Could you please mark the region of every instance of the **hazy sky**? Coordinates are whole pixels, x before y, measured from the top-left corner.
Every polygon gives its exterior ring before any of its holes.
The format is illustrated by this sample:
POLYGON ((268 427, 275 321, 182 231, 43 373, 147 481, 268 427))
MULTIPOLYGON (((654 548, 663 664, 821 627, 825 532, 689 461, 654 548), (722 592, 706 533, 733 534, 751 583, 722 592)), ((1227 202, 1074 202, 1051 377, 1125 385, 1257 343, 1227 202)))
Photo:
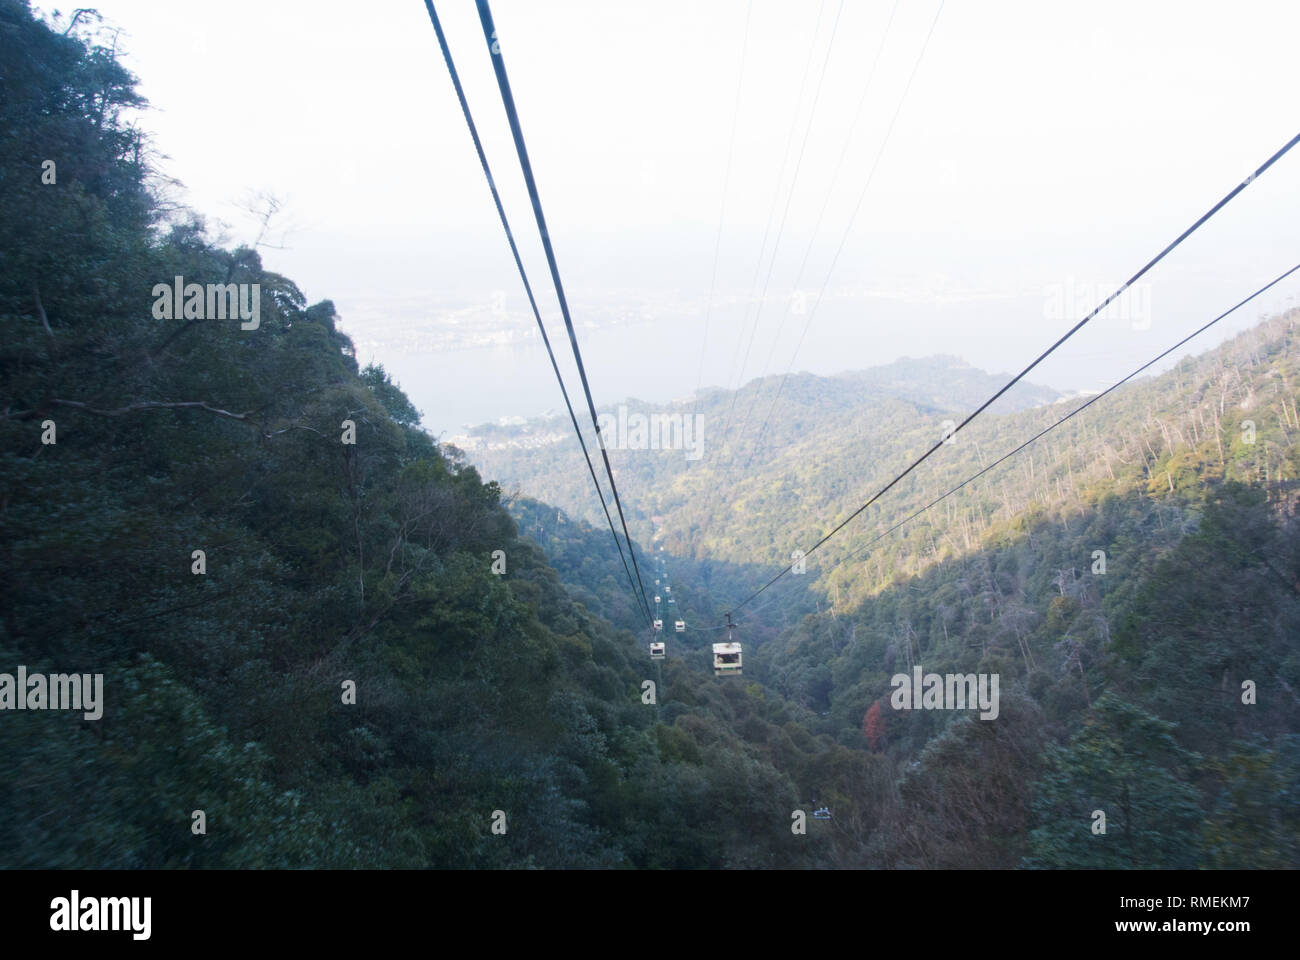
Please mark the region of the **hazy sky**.
MULTIPOLYGON (((1038 2, 947 0, 856 219, 850 218, 940 3, 934 0, 658 0, 496 0, 495 18, 565 282, 580 324, 615 292, 642 302, 651 321, 659 303, 699 300, 699 310, 661 335, 651 322, 627 329, 615 355, 638 358, 635 371, 600 363, 591 373, 598 403, 637 393, 655 401, 691 392, 698 373, 729 146, 732 150, 716 294, 743 302, 713 310, 703 383, 722 385, 739 378, 734 363, 755 316, 743 303, 761 291, 771 246, 789 206, 745 378, 787 369, 805 319, 791 293, 802 289, 806 309, 828 285, 794 367, 827 373, 943 351, 993 370, 1017 370, 1095 304, 1083 301, 1127 277, 1300 129, 1294 62, 1300 3, 1038 2), (1047 307, 1052 291, 1064 292, 1064 317, 1047 307), (849 223, 853 225, 835 270, 827 271, 849 223), (883 54, 861 99, 883 34, 883 54)), ((413 329, 440 323, 435 300, 487 304, 505 294, 512 314, 525 308, 517 278, 422 2, 97 0, 153 108, 142 117, 191 207, 229 224, 232 242, 256 233, 237 205, 253 190, 269 190, 286 202, 287 249, 264 251, 266 265, 295 279, 310 299, 333 298, 350 333, 364 341, 363 318, 392 297, 413 329)), ((1300 147, 1261 178, 1148 278, 1149 327, 1121 315, 1086 329, 1032 379, 1064 388, 1099 388, 1300 260, 1300 147)), ((550 288, 474 5, 467 0, 444 0, 439 9, 536 289, 550 288)), ((395 350, 383 356, 426 412, 438 393, 418 359, 395 350)), ((536 389, 511 398, 514 412, 533 413, 559 402, 543 352, 535 348, 536 389)), ((1293 281, 1244 315, 1237 327, 1297 295, 1293 281)), ((564 340, 553 295, 541 299, 554 339, 564 340)), ((426 420, 446 429, 473 404, 426 420)), ((492 367, 483 353, 462 368, 492 367)))

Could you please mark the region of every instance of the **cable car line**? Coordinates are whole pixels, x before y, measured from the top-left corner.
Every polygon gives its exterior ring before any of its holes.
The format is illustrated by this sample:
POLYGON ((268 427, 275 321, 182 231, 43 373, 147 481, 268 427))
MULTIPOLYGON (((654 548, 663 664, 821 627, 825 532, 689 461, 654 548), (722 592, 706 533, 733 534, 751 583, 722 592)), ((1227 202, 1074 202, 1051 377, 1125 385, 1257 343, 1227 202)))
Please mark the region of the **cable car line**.
MULTIPOLYGON (((781 219, 773 245, 761 294, 754 305, 754 317, 743 359, 736 376, 735 386, 715 448, 710 455, 709 466, 716 469, 723 463, 723 449, 732 420, 761 316, 790 208, 796 190, 808 139, 814 122, 844 5, 842 0, 838 5, 808 114, 781 219)), ((823 0, 805 65, 780 171, 751 284, 750 300, 756 290, 768 237, 779 199, 781 185, 800 116, 799 108, 814 54, 824 6, 823 0)), ((715 485, 710 491, 704 512, 707 517, 712 511, 719 488, 715 485)), ((742 435, 738 432, 732 444, 731 464, 736 460, 735 449, 742 435)), ((744 335, 744 320, 737 344, 737 354, 744 335)), ((747 318, 750 304, 746 303, 745 314, 747 318)))
POLYGON ((882 539, 1017 454, 1044 436, 1181 347, 1288 277, 1300 270, 1299 263, 1294 266, 1196 330, 1103 391, 1097 394, 1014 449, 982 469, 868 542, 842 559, 835 562, 835 566, 851 560, 882 539))
POLYGON ((1299 263, 1245 298, 1123 378, 1092 397, 1065 416, 1050 425, 1017 447, 881 533, 841 559, 833 562, 832 567, 851 561, 875 544, 1023 450, 1050 432, 1181 347, 1300 269, 1299 263))
MULTIPOLYGON (((804 553, 805 558, 818 549, 940 448, 948 437, 952 437, 1010 389, 1089 322, 1134 283, 1148 272, 1291 149, 1300 141, 1298 133, 1267 160, 1253 173, 1241 182, 1137 271, 1115 291, 1046 349, 1035 359, 911 464, 804 553)), ((746 604, 791 571, 788 565, 733 608, 733 612, 746 604)))
MULTIPOLYGON (((733 380, 732 370, 735 370, 736 390, 740 388, 744 370, 757 326, 757 316, 749 337, 749 344, 745 352, 745 359, 736 371, 736 362, 740 357, 740 348, 745 339, 744 329, 753 297, 756 292, 772 224, 780 197, 781 189, 798 125, 800 110, 809 73, 817 47, 817 37, 824 12, 825 0, 821 0, 818 16, 804 66, 793 115, 764 232, 751 283, 750 300, 746 302, 744 315, 732 360, 728 370, 727 383, 729 387, 733 380)), ((722 430, 719 434, 719 445, 725 437, 735 405, 734 393, 722 430)), ((791 195, 797 185, 800 166, 796 165, 790 185, 791 195)), ((720 447, 711 455, 709 465, 716 464, 720 455, 720 447)), ((780 241, 779 230, 773 252, 773 258, 780 241)), ((814 99, 810 115, 810 122, 817 105, 814 99)), ((829 60, 830 46, 827 46, 827 60, 829 60)), ((836 28, 840 17, 837 11, 836 28)))
MULTIPOLYGON (((803 254, 793 287, 797 292, 819 233, 840 175, 869 94, 880 58, 883 52, 890 28, 897 10, 899 0, 895 0, 884 28, 856 107, 835 168, 828 182, 827 190, 803 254)), ((788 305, 783 311, 763 368, 765 374, 771 367, 784 325, 792 307, 788 305)), ((737 439, 742 438, 762 390, 760 385, 755 391, 737 434, 737 439)), ((748 469, 761 438, 767 421, 765 419, 741 473, 748 469)), ((876 168, 874 163, 868 176, 868 183, 876 168)), ((888 131, 884 143, 888 142, 888 131)), ((732 466, 736 463, 733 457, 732 466)), ((881 154, 884 147, 882 143, 881 154)))
MULTIPOLYGON (((899 5, 899 0, 894 0, 887 19, 883 29, 864 83, 853 114, 853 119, 850 125, 824 197, 813 229, 801 261, 796 281, 797 286, 805 271, 816 237, 819 232, 832 198, 835 184, 837 183, 852 144, 854 135, 861 119, 887 39, 899 5)), ((831 42, 827 47, 827 56, 824 62, 819 77, 817 90, 819 95, 829 61, 830 50, 833 43, 842 9, 842 3, 836 14, 835 28, 831 32, 831 42)), ((764 369, 770 368, 772 360, 781 330, 785 321, 785 315, 789 308, 783 312, 781 321, 768 356, 764 369)), ((750 419, 760 391, 756 389, 754 396, 746 412, 745 419, 737 435, 737 441, 743 435, 745 427, 750 419)), ((802 157, 807 141, 815 111, 818 97, 814 95, 813 110, 810 114, 800 149, 800 159, 802 157)), ((704 361, 704 356, 702 352, 700 366, 701 374, 697 381, 694 410, 698 408, 699 392, 702 381, 702 373, 704 361)), ((890 128, 886 133, 880 152, 883 153, 884 146, 888 141, 893 124, 891 123, 890 128)), ((716 282, 716 275, 718 250, 715 246, 714 269, 714 282, 716 282)), ((769 264, 768 281, 770 281, 772 268, 775 260, 775 251, 769 264)), ((709 496, 709 506, 711 506, 718 489, 714 487, 709 496)), ((793 185, 786 204, 786 214, 788 214, 790 202, 793 196, 793 185)), ((757 447, 751 450, 744 469, 747 469, 757 447)), ((707 628, 700 628, 690 627, 692 631, 705 629, 710 630, 726 629, 725 627, 707 628)), ((729 424, 731 412, 734 408, 735 400, 733 395, 732 409, 728 411, 727 419, 729 424)), ((718 236, 719 245, 721 238, 722 222, 720 218, 718 236)), ((797 114, 796 119, 792 121, 791 134, 792 138, 797 120, 797 114)), ((736 108, 739 109, 739 96, 740 90, 738 85, 736 108)), ((721 459, 721 444, 718 445, 717 459, 721 459)), ((760 251, 760 258, 759 263, 761 264, 761 251, 766 248, 766 237, 760 251)), ((746 36, 748 35, 749 25, 749 19, 747 15, 746 26, 746 36)), ((712 305, 713 291, 711 286, 710 295, 710 310, 712 305)), ((735 121, 733 116, 733 124, 732 135, 734 144, 735 121)), ((708 316, 706 313, 706 339, 707 337, 708 316)), ((775 405, 775 402, 768 412, 769 418, 775 405)), ((781 232, 778 231, 777 245, 779 245, 781 232)), ((766 294, 767 284, 765 282, 764 291, 764 297, 766 294)), ((735 460, 733 455, 731 465, 734 466, 735 460)), ((774 212, 776 199, 774 196, 773 207, 774 212)), ((796 164, 796 179, 799 164, 796 164)), ((765 418, 763 429, 765 429, 767 422, 765 418)), ((785 216, 783 214, 782 225, 784 225, 785 216)), ((762 435, 762 428, 759 432, 760 440, 762 435)), ((901 109, 902 102, 900 98, 899 109, 901 109)), ((752 2, 749 10, 752 15, 752 2)), ((730 166, 730 153, 727 161, 730 166)), ((876 163, 880 162, 878 153, 876 163)), ((805 66, 805 78, 808 70, 805 66)), ((906 97, 906 88, 902 96, 906 97)), ((742 54, 742 71, 744 61, 742 54)), ((786 373, 787 378, 789 375, 789 368, 786 373)), ((724 193, 724 209, 726 197, 724 193)), ((923 55, 925 47, 921 48, 923 55)), ((813 48, 810 48, 810 58, 811 54, 813 48)), ((896 118, 898 110, 894 112, 896 118)), ((933 32, 933 23, 930 28, 933 32)), ((939 8, 942 9, 942 1, 939 8)), ((912 72, 915 73, 915 65, 912 72)), ((822 281, 824 287, 826 281, 822 281)), ((760 312, 762 300, 760 300, 760 312)), ((756 274, 754 280, 758 279, 756 274)), ((874 164, 872 169, 874 173, 874 164)))
POLYGON ((636 579, 645 603, 646 593, 635 554, 635 549, 628 530, 625 515, 600 427, 588 380, 559 272, 549 230, 546 223, 535 178, 533 173, 495 28, 488 0, 475 0, 517 153, 522 169, 540 236, 579 374, 583 390, 624 534, 636 579))
MULTIPOLYGON (((860 211, 880 161, 890 140, 896 123, 926 51, 944 6, 941 0, 926 37, 913 66, 854 208, 842 234, 838 246, 819 289, 817 297, 809 311, 787 369, 778 385, 767 413, 760 427, 750 454, 742 471, 747 470, 761 444, 764 433, 791 373, 800 349, 819 307, 826 289, 860 211)), ((864 88, 863 99, 867 96, 864 88)))
MULTIPOLYGON (((944 7, 944 0, 941 0, 909 74, 881 143, 838 244, 806 320, 786 371, 778 385, 769 408, 759 429, 741 474, 747 471, 762 442, 765 431, 791 373, 799 351, 822 300, 826 289, 857 218, 874 177, 875 172, 891 138, 895 126, 926 52, 944 7)), ((875 61, 859 101, 853 122, 855 128, 867 97, 875 67, 875 61)), ((878 61, 897 7, 895 3, 876 55, 878 61)), ((844 145, 832 181, 832 186, 847 153, 851 140, 851 133, 844 145)), ((757 386, 749 408, 752 412, 757 401, 760 390, 757 386)), ((829 189, 818 222, 818 228, 831 194, 829 189)), ((805 263, 816 233, 816 227, 805 254, 805 263)), ((744 423, 748 422, 750 415, 748 411, 744 423)), ((802 276, 803 268, 802 264, 798 275, 802 276)))
MULTIPOLYGON (((743 675, 743 644, 736 639, 735 630, 741 625, 733 622, 729 613, 725 625, 711 628, 692 628, 692 632, 711 632, 722 629, 728 630, 725 642, 711 644, 715 677, 743 675)), ((652 662, 666 659, 666 641, 656 639, 664 627, 663 620, 656 618, 653 623, 649 655, 652 662)), ((665 596, 671 592, 666 569, 662 556, 656 554, 655 559, 660 577, 654 581, 657 587, 662 579, 665 596)), ((674 633, 684 633, 688 630, 685 620, 678 618, 674 624, 674 633)), ((656 594, 655 599, 657 617, 662 616, 659 605, 662 598, 656 594)), ((670 597, 668 603, 673 604, 674 600, 670 597)))
POLYGON ((842 0, 837 10, 825 56, 822 63, 809 114, 801 140, 790 189, 786 199, 761 292, 755 306, 754 325, 738 377, 738 383, 742 381, 766 299, 789 212, 797 186, 799 173, 814 120, 843 8, 842 0))
POLYGON ((715 245, 710 290, 706 308, 702 345, 692 412, 691 423, 695 423, 707 349, 707 338, 716 289, 717 271, 733 162, 737 123, 740 107, 753 6, 753 0, 748 1, 742 47, 726 166, 724 173, 722 195, 715 245))
POLYGON ((634 597, 649 620, 649 609, 637 594, 622 546, 614 530, 611 516, 558 365, 515 240, 492 174, 441 24, 431 0, 425 0, 425 5, 435 32, 473 142, 486 178, 513 257, 570 417, 614 540, 634 597))

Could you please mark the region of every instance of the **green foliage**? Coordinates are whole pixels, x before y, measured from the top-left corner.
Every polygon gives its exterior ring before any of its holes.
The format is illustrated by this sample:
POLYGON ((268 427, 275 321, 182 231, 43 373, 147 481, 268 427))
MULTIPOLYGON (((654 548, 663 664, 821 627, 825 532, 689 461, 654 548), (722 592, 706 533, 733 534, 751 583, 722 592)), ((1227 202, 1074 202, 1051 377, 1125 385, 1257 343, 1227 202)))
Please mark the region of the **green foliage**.
POLYGON ((1232 754, 1214 764, 1214 772, 1222 785, 1214 811, 1205 819, 1203 841, 1207 851, 1207 866, 1226 869, 1292 869, 1300 860, 1300 737, 1293 734, 1280 738, 1275 747, 1262 743, 1240 743, 1232 754))
POLYGON ((0 43, 6 70, 0 114, 5 243, 0 265, 3 379, 0 667, 104 673, 106 706, 98 722, 59 712, 11 714, 0 725, 0 749, 15 775, 0 783, 0 865, 12 867, 561 867, 787 865, 803 862, 780 833, 797 792, 765 746, 785 709, 745 693, 729 702, 711 676, 670 663, 657 707, 641 703, 641 683, 649 670, 642 640, 602 619, 643 628, 608 576, 570 578, 578 604, 537 545, 520 537, 494 483, 418 428, 419 414, 381 366, 359 369, 329 300, 311 304, 292 282, 265 269, 256 250, 215 247, 196 218, 165 217, 138 134, 120 123, 120 110, 140 103, 130 78, 105 50, 42 25, 23 2, 0 0, 0 43), (255 331, 221 320, 155 320, 152 287, 180 275, 188 282, 259 283, 262 321, 255 331), (58 160, 57 183, 41 184, 41 159, 58 160), (490 832, 494 810, 507 814, 507 837, 490 832), (39 442, 44 420, 57 422, 57 444, 39 442), (207 834, 191 833, 192 811, 205 811, 207 834), (355 444, 341 443, 343 420, 355 424, 355 444), (495 550, 508 558, 504 576, 491 571, 495 550), (204 550, 206 572, 192 573, 193 551, 204 550), (345 683, 356 684, 356 704, 342 702, 345 683))
MULTIPOLYGON (((288 279, 265 269, 256 250, 215 246, 198 218, 171 210, 157 193, 146 141, 121 118, 142 101, 111 52, 43 25, 20 0, 0 0, 0 326, 0 543, 0 667, 104 673, 104 719, 53 712, 9 714, 0 725, 0 750, 14 775, 0 781, 0 865, 76 867, 1217 867, 1298 865, 1300 556, 1294 312, 1107 399, 1022 455, 887 537, 891 526, 1064 412, 1041 387, 1017 390, 813 557, 741 613, 745 679, 716 681, 708 653, 723 613, 891 477, 999 381, 945 357, 834 378, 792 377, 762 440, 736 423, 719 436, 728 408, 765 400, 772 382, 702 396, 706 458, 613 450, 640 560, 664 550, 687 634, 671 634, 668 660, 650 664, 642 619, 571 443, 464 456, 419 429, 419 413, 381 366, 359 367, 330 300, 313 303, 288 279), (998 674, 1000 718, 889 709, 890 677, 919 664, 927 671, 998 674), (153 286, 179 275, 196 282, 260 284, 261 326, 152 318, 153 286), (833 817, 794 837, 790 812, 821 806, 833 817), (549 501, 508 497, 478 470, 549 501), (1092 810, 1107 812, 1107 835, 1090 834, 1092 810), (41 183, 43 160, 57 160, 58 183, 41 183), (507 837, 490 832, 494 810, 508 815, 507 837), (202 809, 209 833, 191 834, 190 812, 202 809), (57 422, 58 444, 41 444, 43 421, 57 422), (657 704, 640 700, 645 679, 657 682, 657 704), (191 573, 193 550, 206 552, 206 573, 191 573), (355 424, 356 444, 340 443, 344 420, 355 424)), ((480 436, 509 441, 521 431, 493 427, 480 436)))
POLYGON ((1047 770, 1035 786, 1034 808, 1039 824, 1031 833, 1031 854, 1025 864, 1036 867, 1125 869, 1158 867, 1188 869, 1199 865, 1201 853, 1196 831, 1201 819, 1198 792, 1190 780, 1201 758, 1179 747, 1173 735, 1176 724, 1165 722, 1109 693, 1101 698, 1081 731, 1073 736, 1066 747, 1049 747, 1045 757, 1047 770), (1105 813, 1106 833, 1091 832, 1095 810, 1105 813))

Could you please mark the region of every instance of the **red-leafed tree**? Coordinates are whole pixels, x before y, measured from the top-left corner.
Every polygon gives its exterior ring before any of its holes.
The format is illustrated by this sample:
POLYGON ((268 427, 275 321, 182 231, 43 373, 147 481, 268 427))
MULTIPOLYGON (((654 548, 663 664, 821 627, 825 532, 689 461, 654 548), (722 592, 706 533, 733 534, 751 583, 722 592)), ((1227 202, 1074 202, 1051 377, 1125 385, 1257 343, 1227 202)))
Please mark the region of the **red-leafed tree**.
POLYGON ((884 738, 884 721, 881 714, 880 701, 875 701, 865 714, 862 728, 872 750, 878 749, 884 738))

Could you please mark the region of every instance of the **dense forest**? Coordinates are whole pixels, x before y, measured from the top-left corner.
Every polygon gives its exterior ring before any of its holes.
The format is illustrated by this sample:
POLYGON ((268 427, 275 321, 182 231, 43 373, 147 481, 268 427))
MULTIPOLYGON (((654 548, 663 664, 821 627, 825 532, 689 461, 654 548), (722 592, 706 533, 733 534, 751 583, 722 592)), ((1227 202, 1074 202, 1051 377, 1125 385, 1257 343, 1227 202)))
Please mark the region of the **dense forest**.
POLYGON ((0 865, 7 867, 805 867, 1294 867, 1300 865, 1300 467, 1296 312, 1277 317, 1163 375, 1131 384, 894 534, 888 528, 1066 412, 1054 390, 1025 384, 828 547, 737 614, 746 648, 743 678, 714 678, 708 651, 724 614, 799 549, 810 545, 1002 381, 945 357, 835 378, 791 377, 770 420, 771 379, 700 397, 708 441, 698 462, 671 451, 612 450, 639 557, 661 557, 688 631, 670 635, 667 660, 648 660, 647 636, 573 442, 511 447, 512 431, 484 430, 494 447, 463 452, 420 429, 420 414, 381 366, 360 366, 330 300, 311 301, 291 280, 264 269, 257 248, 223 249, 198 214, 175 206, 132 116, 143 105, 132 76, 84 31, 51 29, 23 0, 0 0, 0 308, 3 399, 0 671, 103 673, 103 718, 50 710, 0 713, 0 865), (999 675, 999 716, 891 707, 891 676, 913 669, 999 675), (179 276, 188 283, 259 285, 260 319, 158 318, 155 289, 179 276))
MULTIPOLYGON (((1024 451, 895 531, 894 526, 1084 402, 1030 393, 973 425, 826 548, 737 613, 748 643, 747 676, 815 714, 809 729, 880 757, 888 766, 881 785, 837 799, 860 833, 874 832, 870 862, 924 866, 1300 866, 1300 738, 1300 519, 1298 312, 1291 310, 1157 376, 1123 386, 1024 451), (891 677, 920 665, 928 672, 998 673, 1004 707, 996 724, 949 713, 890 709, 891 677), (1093 810, 1104 810, 1110 824, 1103 839, 1086 829, 1093 810)), ((944 357, 833 378, 793 377, 784 388, 781 413, 764 426, 759 418, 695 462, 672 450, 611 450, 639 528, 666 546, 693 627, 681 646, 688 659, 712 637, 707 631, 800 549, 811 545, 939 435, 943 419, 964 416, 986 383, 944 357), (861 383, 887 394, 862 404, 861 383)), ((523 489, 592 520, 588 491, 558 464, 577 453, 564 443, 522 450, 510 440, 545 428, 537 423, 479 431, 491 439, 473 457, 509 488, 523 489)), ((606 584, 616 585, 617 561, 595 535, 583 554, 517 503, 564 579, 591 590, 594 556, 604 556, 606 584)), ((751 404, 762 413, 780 380, 749 383, 738 395, 736 423, 751 404)), ((708 394, 699 403, 725 425, 731 398, 708 394)))
POLYGON ((6 867, 537 866, 721 867, 813 864, 818 850, 789 833, 790 814, 823 782, 848 790, 869 756, 808 733, 800 710, 750 684, 724 686, 673 661, 650 668, 641 636, 611 625, 566 593, 552 567, 501 506, 499 489, 417 427, 418 413, 379 367, 359 368, 329 300, 310 303, 291 281, 264 270, 256 250, 214 247, 198 217, 164 205, 141 137, 120 118, 139 103, 133 80, 106 50, 51 30, 16 0, 0 7, 2 207, 6 230, 0 294, 3 323, 3 628, 0 663, 36 671, 104 673, 103 718, 54 711, 0 713, 0 748, 11 772, 0 781, 0 860, 6 867), (196 283, 260 283, 261 323, 154 319, 152 287, 180 275, 196 283), (43 161, 56 160, 56 182, 42 183, 43 161), (193 813, 202 810, 207 833, 193 833, 193 813))
MULTIPOLYGON (((1271 319, 1161 376, 1125 386, 976 482, 895 531, 893 526, 1083 402, 1082 398, 1005 412, 961 435, 923 480, 900 484, 896 501, 863 517, 848 537, 807 559, 805 576, 788 575, 739 614, 752 648, 746 675, 815 714, 809 729, 881 758, 880 779, 855 795, 835 797, 873 863, 935 867, 1236 867, 1300 865, 1300 696, 1300 504, 1296 348, 1300 311, 1271 319), (1003 710, 992 724, 963 713, 891 710, 891 676, 918 666, 936 673, 998 673, 1003 710), (1106 812, 1107 834, 1088 832, 1093 810, 1106 812)), ((886 367, 860 378, 892 385, 896 395, 863 411, 840 402, 844 378, 803 377, 790 415, 768 426, 789 433, 740 470, 748 455, 739 443, 693 465, 679 451, 615 450, 631 501, 660 520, 655 533, 682 578, 710 584, 706 596, 685 594, 692 621, 706 629, 772 574, 793 547, 808 546, 926 443, 964 400, 939 401, 917 381, 942 379, 949 362, 910 362, 905 379, 886 367), (729 520, 723 537, 699 506, 708 498, 729 520), (904 453, 889 445, 888 436, 906 437, 904 453)), ((503 482, 583 507, 579 489, 565 489, 553 464, 498 442, 478 455, 503 482)), ((591 560, 579 565, 542 516, 531 522, 561 576, 587 588, 591 560)))

